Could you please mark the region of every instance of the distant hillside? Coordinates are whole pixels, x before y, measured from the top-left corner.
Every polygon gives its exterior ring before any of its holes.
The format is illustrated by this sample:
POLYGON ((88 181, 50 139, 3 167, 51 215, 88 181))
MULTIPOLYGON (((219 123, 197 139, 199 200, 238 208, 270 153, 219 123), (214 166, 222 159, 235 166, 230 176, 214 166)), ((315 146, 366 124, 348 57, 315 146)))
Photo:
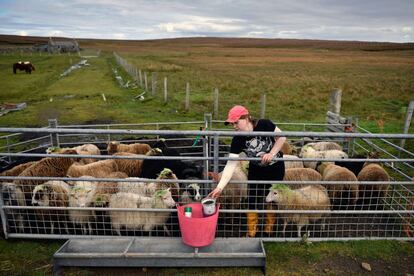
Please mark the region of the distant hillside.
MULTIPOLYGON (((233 38, 211 37, 194 37, 192 38, 177 38, 167 39, 145 40, 116 40, 94 39, 76 39, 83 46, 87 46, 104 45, 109 47, 113 45, 137 46, 142 45, 163 45, 167 44, 176 45, 192 45, 212 47, 217 46, 223 47, 246 48, 317 48, 324 49, 378 51, 397 50, 414 50, 414 43, 401 43, 379 42, 351 41, 319 40, 291 39, 273 39, 251 38, 233 38)), ((46 43, 50 37, 17 36, 15 35, 0 35, 0 47, 5 46, 9 47, 14 45, 19 46, 29 46, 40 43, 46 43)), ((73 38, 53 37, 55 39, 61 40, 73 38)))

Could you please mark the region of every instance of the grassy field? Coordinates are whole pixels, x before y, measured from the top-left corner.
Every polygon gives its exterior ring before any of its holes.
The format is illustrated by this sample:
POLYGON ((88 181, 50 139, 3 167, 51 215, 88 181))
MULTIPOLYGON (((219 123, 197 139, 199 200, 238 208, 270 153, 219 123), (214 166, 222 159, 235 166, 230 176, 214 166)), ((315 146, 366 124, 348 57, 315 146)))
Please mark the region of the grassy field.
MULTIPOLYGON (((33 55, 16 53, 0 56, 0 103, 14 103, 25 102, 29 105, 25 110, 9 113, 0 117, 0 127, 47 126, 47 119, 57 118, 60 124, 84 124, 102 122, 124 123, 201 120, 204 112, 213 112, 213 90, 216 86, 220 92, 219 119, 225 119, 228 108, 235 104, 244 104, 258 117, 260 110, 260 97, 265 92, 267 96, 267 116, 277 122, 324 122, 330 92, 335 88, 342 89, 342 115, 358 117, 361 125, 375 132, 401 133, 408 101, 413 100, 414 82, 414 47, 398 47, 394 45, 348 44, 319 42, 315 44, 300 41, 273 43, 269 40, 180 39, 160 41, 104 41, 90 40, 80 41, 81 47, 102 51, 100 57, 87 59, 90 65, 74 71, 66 77, 59 77, 64 70, 81 59, 78 55, 33 55), (135 96, 142 93, 142 89, 127 89, 119 87, 112 69, 118 68, 112 54, 114 50, 130 63, 148 73, 158 72, 158 90, 155 97, 147 96, 145 101, 136 100, 135 96), (18 60, 32 60, 37 70, 30 75, 21 72, 13 75, 11 65, 18 60), (191 82, 191 111, 184 111, 185 82, 191 82), (168 77, 170 98, 166 105, 162 100, 161 90, 163 77, 168 77)), ((286 243, 266 244, 269 275, 346 274, 364 274, 359 262, 366 261, 372 263, 374 273, 402 275, 414 272, 414 244, 392 241, 363 241, 346 243, 334 242, 308 244, 286 243)), ((11 275, 42 275, 51 273, 51 255, 63 242, 7 240, 0 239, 0 274, 11 275)), ((259 275, 261 271, 252 269, 231 269, 173 270, 161 270, 165 275, 192 275, 200 273, 207 275, 259 275)), ((68 275, 111 275, 108 271, 90 270, 68 270, 68 275)), ((147 275, 155 275, 161 271, 150 269, 147 275)), ((125 270, 126 274, 132 274, 137 271, 125 270)), ((120 74, 126 79, 125 71, 120 74)))
POLYGON ((381 131, 397 133, 402 131, 406 108, 414 90, 414 50, 364 51, 356 49, 325 49, 321 46, 289 48, 257 44, 255 48, 246 42, 230 43, 223 41, 178 40, 137 42, 85 41, 81 46, 103 50, 100 58, 89 58, 90 66, 76 71, 64 78, 59 78, 60 74, 73 63, 79 60, 78 56, 57 55, 53 56, 22 56, 18 55, 0 56, 0 69, 3 91, 0 96, 0 102, 27 102, 29 107, 25 111, 0 117, 0 124, 4 126, 22 125, 46 125, 46 118, 57 117, 61 123, 82 123, 95 121, 134 122, 201 119, 204 112, 213 112, 213 89, 218 88, 220 92, 219 119, 225 119, 228 108, 235 104, 245 104, 256 117, 260 114, 260 98, 264 92, 267 96, 266 116, 278 122, 323 122, 328 105, 329 93, 336 88, 342 89, 342 115, 358 117, 361 124, 377 132, 381 131), (158 73, 158 89, 155 99, 149 97, 144 103, 134 99, 142 90, 123 89, 118 86, 111 68, 117 67, 111 51, 115 51, 131 64, 151 75, 152 71, 158 73), (11 64, 18 60, 32 60, 38 69, 31 76, 23 73, 11 75, 11 64), (186 81, 191 85, 191 109, 188 113, 183 110, 186 81), (169 102, 165 105, 162 100, 163 77, 168 77, 169 102), (103 102, 102 93, 106 96, 107 101, 103 102), (383 127, 377 122, 384 122, 383 127))
MULTIPOLYGON (((383 241, 360 241, 356 242, 326 242, 309 244, 301 243, 265 243, 267 258, 267 275, 317 275, 323 273, 329 275, 358 275, 367 273, 361 266, 362 262, 370 263, 374 275, 403 275, 414 272, 414 246, 407 242, 383 241)), ((32 241, 0 240, 0 275, 51 275, 53 265, 52 258, 53 253, 60 247, 63 242, 55 241, 32 241)), ((118 275, 122 272, 122 275, 234 275, 235 271, 239 275, 261 275, 261 270, 253 268, 198 268, 176 269, 162 269, 148 268, 145 272, 140 269, 113 269, 109 268, 101 269, 64 268, 64 275, 118 275)))

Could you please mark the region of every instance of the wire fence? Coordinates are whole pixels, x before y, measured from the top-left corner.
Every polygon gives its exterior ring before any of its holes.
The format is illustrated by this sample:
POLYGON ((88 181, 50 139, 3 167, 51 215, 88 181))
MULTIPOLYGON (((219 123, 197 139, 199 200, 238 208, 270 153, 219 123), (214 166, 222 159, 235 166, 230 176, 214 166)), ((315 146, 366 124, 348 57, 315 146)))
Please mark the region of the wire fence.
POLYGON ((386 239, 413 240, 414 221, 413 152, 400 146, 399 140, 406 139, 410 145, 414 134, 374 134, 358 126, 347 132, 325 132, 326 124, 292 124, 281 127, 301 129, 297 131, 245 133, 219 129, 223 122, 212 120, 210 114, 202 121, 144 124, 73 125, 61 126, 52 120, 47 128, 0 128, 0 133, 9 133, 0 137, 0 159, 3 172, 0 176, 2 191, 0 199, 0 215, 5 236, 11 238, 56 238, 118 236, 150 236, 179 237, 180 233, 175 205, 199 201, 208 195, 218 182, 222 168, 228 160, 229 144, 233 136, 286 136, 291 148, 275 161, 285 163, 285 179, 280 181, 247 180, 247 161, 260 161, 259 157, 241 156, 235 174, 219 199, 221 206, 216 236, 244 238, 250 236, 271 241, 307 239, 312 240, 386 239), (150 145, 153 150, 146 154, 111 154, 111 141, 119 141, 125 144, 137 143, 150 145), (334 142, 347 151, 340 155, 307 155, 305 151, 315 142, 334 142), (192 125, 196 131, 162 130, 164 123, 176 129, 185 124, 192 125), (87 143, 99 150, 92 153, 82 148, 87 143), (366 156, 376 152, 376 158, 367 160, 366 156), (259 202, 256 209, 250 208, 253 202, 259 202), (161 147, 162 154, 153 148, 161 147))

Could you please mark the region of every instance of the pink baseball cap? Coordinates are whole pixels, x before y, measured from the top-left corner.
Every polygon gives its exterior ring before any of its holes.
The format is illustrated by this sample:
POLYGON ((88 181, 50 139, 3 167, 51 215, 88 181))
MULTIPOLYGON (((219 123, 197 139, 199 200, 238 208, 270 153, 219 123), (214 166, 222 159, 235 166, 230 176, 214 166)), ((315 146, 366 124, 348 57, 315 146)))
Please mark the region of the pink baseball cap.
POLYGON ((225 125, 227 125, 230 123, 234 123, 238 121, 243 115, 248 115, 249 113, 249 111, 244 107, 240 105, 237 105, 235 106, 229 110, 227 120, 225 121, 225 125))

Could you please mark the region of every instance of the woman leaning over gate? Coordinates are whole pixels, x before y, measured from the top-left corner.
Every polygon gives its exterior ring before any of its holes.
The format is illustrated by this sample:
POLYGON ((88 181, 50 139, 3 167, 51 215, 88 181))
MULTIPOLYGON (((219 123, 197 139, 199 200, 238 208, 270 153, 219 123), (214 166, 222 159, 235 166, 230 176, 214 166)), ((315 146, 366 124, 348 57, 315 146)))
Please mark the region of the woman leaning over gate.
MULTIPOLYGON (((285 169, 283 160, 274 160, 278 157, 283 157, 283 153, 280 151, 284 142, 286 141, 286 137, 256 136, 235 136, 232 140, 229 158, 238 158, 240 153, 245 152, 248 157, 261 157, 261 160, 250 161, 249 165, 248 180, 283 180, 285 169)), ((232 124, 235 131, 258 132, 282 132, 272 121, 266 119, 253 120, 248 111, 244 106, 237 105, 229 110, 227 119, 225 125, 232 124)), ((248 183, 248 202, 249 210, 263 210, 265 207, 265 197, 272 184, 264 184, 248 183)), ((234 160, 228 160, 224 169, 221 178, 217 186, 210 194, 211 197, 218 198, 232 176, 238 161, 234 160)), ((248 236, 252 237, 256 236, 258 221, 258 213, 252 212, 247 212, 248 236)), ((273 223, 275 223, 276 217, 274 213, 266 213, 266 225, 264 229, 264 233, 271 234, 273 223)))

